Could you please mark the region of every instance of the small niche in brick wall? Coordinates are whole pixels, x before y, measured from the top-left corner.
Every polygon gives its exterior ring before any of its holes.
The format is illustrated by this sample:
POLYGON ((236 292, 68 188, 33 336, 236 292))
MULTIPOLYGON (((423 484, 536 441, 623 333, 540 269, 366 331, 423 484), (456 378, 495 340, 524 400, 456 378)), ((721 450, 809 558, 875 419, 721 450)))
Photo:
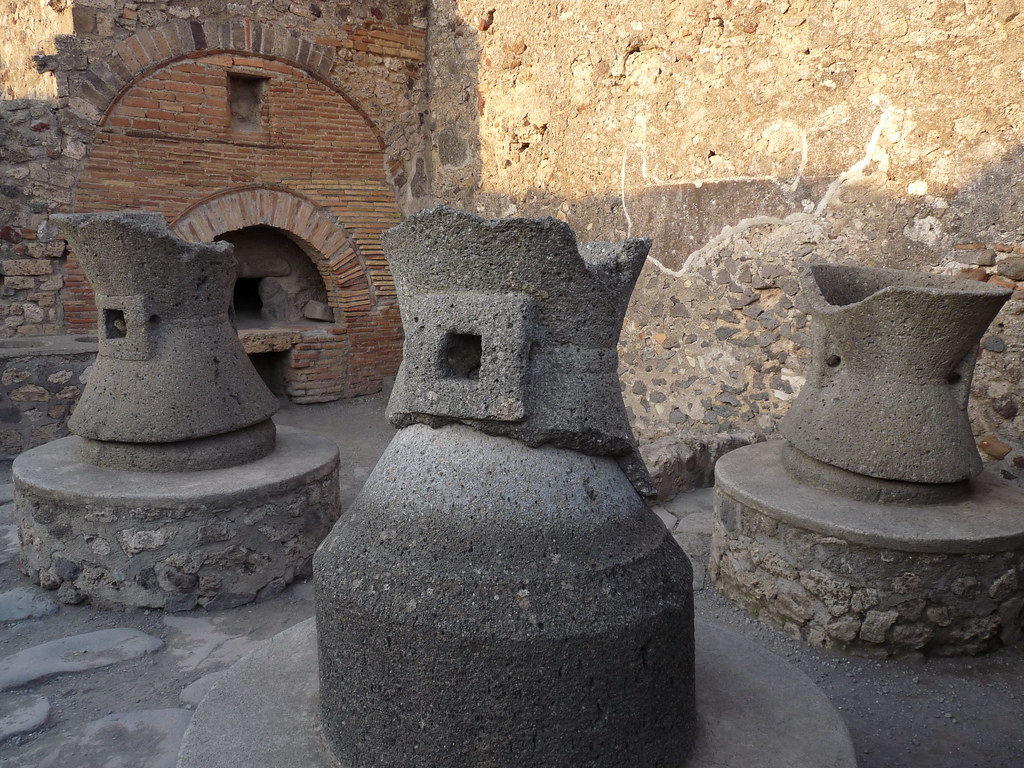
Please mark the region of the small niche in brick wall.
POLYGON ((265 98, 269 78, 233 73, 228 73, 228 90, 232 130, 258 131, 266 128, 266 112, 265 98))

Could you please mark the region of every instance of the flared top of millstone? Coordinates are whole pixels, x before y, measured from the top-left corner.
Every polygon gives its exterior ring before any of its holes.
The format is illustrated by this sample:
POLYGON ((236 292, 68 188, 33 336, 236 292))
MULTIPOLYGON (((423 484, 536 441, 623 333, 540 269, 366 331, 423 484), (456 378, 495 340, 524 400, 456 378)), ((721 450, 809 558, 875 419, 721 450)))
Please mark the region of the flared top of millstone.
POLYGON ((383 235, 383 242, 397 289, 406 336, 404 358, 388 410, 389 419, 398 427, 418 422, 438 425, 459 421, 488 433, 513 437, 531 445, 552 444, 592 454, 618 456, 639 491, 650 492, 650 480, 638 457, 619 389, 616 346, 631 292, 650 247, 649 240, 632 239, 617 243, 579 244, 569 225, 551 218, 487 219, 443 206, 416 214, 383 235))
POLYGON ((995 286, 946 276, 887 269, 814 263, 802 275, 803 294, 812 316, 813 351, 805 385, 779 428, 785 439, 802 453, 825 464, 878 479, 917 483, 957 483, 981 472, 981 463, 966 413, 978 342, 1012 291, 995 286))
POLYGON ((53 215, 51 219, 70 243, 95 291, 104 296, 146 295, 150 302, 160 307, 162 314, 201 316, 228 312, 237 268, 231 244, 225 242, 195 243, 183 240, 172 232, 162 214, 135 212, 53 215))
POLYGON ((870 302, 880 302, 897 295, 904 301, 913 296, 924 302, 944 296, 954 296, 967 307, 994 305, 997 310, 1013 292, 1009 289, 982 282, 943 275, 891 269, 836 264, 816 263, 808 266, 801 275, 801 281, 815 312, 828 313, 842 312, 843 308, 870 302))

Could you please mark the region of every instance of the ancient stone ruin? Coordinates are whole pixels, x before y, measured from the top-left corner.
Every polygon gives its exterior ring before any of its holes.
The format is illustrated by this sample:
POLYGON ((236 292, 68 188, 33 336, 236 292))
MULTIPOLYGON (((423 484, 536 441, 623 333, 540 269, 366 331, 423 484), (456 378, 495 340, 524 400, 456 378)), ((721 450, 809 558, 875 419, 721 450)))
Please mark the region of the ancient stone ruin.
POLYGON ((814 349, 808 380, 781 427, 785 439, 742 448, 719 461, 716 475, 717 515, 713 539, 712 574, 721 591, 801 639, 859 653, 887 655, 920 651, 939 654, 975 654, 1018 638, 1024 623, 1024 586, 1016 576, 1024 563, 1024 527, 1020 492, 991 473, 984 474, 966 413, 978 342, 1011 292, 996 286, 953 278, 884 269, 816 264, 803 274, 803 286, 813 317, 814 349))
POLYGON ((384 244, 396 281, 407 336, 404 360, 387 413, 398 431, 352 506, 317 551, 314 563, 316 617, 279 634, 224 676, 196 712, 179 756, 178 768, 325 768, 339 764, 436 768, 477 766, 731 768, 756 764, 761 768, 853 768, 855 761, 843 721, 808 679, 730 632, 694 623, 691 563, 641 496, 649 485, 626 422, 616 375, 616 340, 630 292, 650 242, 578 244, 570 227, 554 219, 486 219, 444 207, 418 213, 387 233, 384 244))
POLYGON ((337 448, 328 440, 296 430, 276 428, 271 418, 278 405, 249 362, 228 316, 236 267, 229 243, 192 244, 175 237, 159 214, 66 215, 56 219, 84 266, 96 292, 100 315, 98 355, 69 426, 74 435, 30 450, 18 457, 13 468, 24 571, 67 603, 90 598, 95 604, 180 609, 237 605, 279 589, 309 568, 312 551, 339 513, 337 448))
POLYGON ((406 354, 389 407, 389 417, 400 429, 349 513, 323 544, 315 558, 323 730, 337 757, 346 764, 406 765, 411 753, 423 765, 622 765, 622 754, 643 765, 679 764, 694 744, 695 732, 692 596, 690 564, 633 487, 648 489, 618 393, 615 343, 632 286, 650 244, 643 240, 578 247, 571 229, 553 219, 486 220, 440 207, 411 218, 384 237, 407 329, 406 354), (582 711, 599 721, 583 736, 577 732, 582 711))

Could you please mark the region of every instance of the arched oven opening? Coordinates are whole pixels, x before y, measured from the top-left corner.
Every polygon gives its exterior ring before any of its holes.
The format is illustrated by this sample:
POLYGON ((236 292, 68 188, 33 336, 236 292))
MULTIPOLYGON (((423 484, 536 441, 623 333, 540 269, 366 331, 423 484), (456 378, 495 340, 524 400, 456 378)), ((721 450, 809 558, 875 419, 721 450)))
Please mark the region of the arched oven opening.
POLYGON ((334 321, 333 313, 327 303, 327 291, 321 275, 305 251, 279 230, 267 226, 257 225, 228 232, 215 239, 233 243, 239 268, 234 291, 234 314, 238 328, 306 327, 334 321))

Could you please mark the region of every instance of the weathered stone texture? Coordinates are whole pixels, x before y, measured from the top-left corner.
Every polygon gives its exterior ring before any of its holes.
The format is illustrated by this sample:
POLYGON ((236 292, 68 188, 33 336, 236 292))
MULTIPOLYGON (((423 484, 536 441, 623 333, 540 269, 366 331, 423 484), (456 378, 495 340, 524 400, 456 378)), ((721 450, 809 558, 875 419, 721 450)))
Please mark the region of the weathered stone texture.
POLYGON ((0 60, 4 63, 0 70, 0 99, 35 98, 50 98, 56 95, 55 84, 51 76, 37 72, 33 60, 36 54, 54 52, 54 37, 71 31, 72 22, 71 3, 67 0, 0 0, 0 18, 4 19, 0 36, 0 60))
MULTIPOLYGON (((991 4, 875 2, 656 3, 640 6, 619 0, 598 5, 523 2, 495 6, 479 0, 443 0, 432 5, 430 46, 434 198, 488 215, 555 215, 589 238, 651 237, 655 243, 624 326, 621 351, 625 398, 640 439, 678 431, 771 433, 802 384, 810 343, 795 276, 808 261, 824 261, 956 273, 978 252, 983 273, 1014 284, 1012 261, 1000 275, 992 257, 1024 244, 1024 226, 1019 215, 1022 131, 1017 60, 1022 16, 998 13, 991 4), (956 245, 982 243, 979 252, 957 250, 956 245)), ((990 404, 1021 389, 1022 302, 1014 298, 990 332, 1005 342, 1004 352, 986 348, 979 363, 972 416, 976 435, 994 433, 1014 448, 1006 463, 1021 457, 1022 416, 1001 417, 990 404)))
POLYGON ((745 447, 721 460, 716 469, 715 510, 709 572, 717 588, 733 601, 800 640, 861 655, 884 656, 912 654, 973 655, 1016 642, 1024 632, 1024 520, 1020 516, 1020 490, 988 472, 975 480, 972 495, 941 502, 886 505, 843 497, 793 482, 781 462, 782 440, 745 447))
POLYGON ((39 586, 56 591, 61 602, 76 603, 88 599, 100 607, 119 606, 188 610, 195 607, 228 608, 277 593, 295 578, 310 575, 312 552, 341 512, 337 488, 337 447, 325 439, 282 427, 276 451, 263 460, 246 465, 186 475, 174 473, 124 473, 93 467, 77 461, 79 438, 70 437, 36 449, 15 461, 16 511, 22 543, 22 568, 39 586), (57 475, 75 478, 63 487, 50 481, 57 475))
POLYGON ((727 531, 716 519, 710 566, 717 588, 733 601, 799 640, 860 655, 875 656, 904 655, 917 652, 935 655, 975 655, 1018 640, 1024 627, 1024 596, 1019 585, 1024 577, 1024 551, 994 554, 932 554, 909 553, 865 547, 765 518, 756 510, 727 497, 718 496, 718 504, 731 504, 739 529, 727 531), (970 583, 956 584, 958 573, 972 573, 970 583))
MULTIPOLYGON (((62 339, 46 338, 46 346, 30 347, 32 354, 25 354, 29 349, 5 349, 0 339, 0 460, 11 460, 21 452, 68 434, 67 424, 95 356, 95 340, 83 342, 68 338, 62 339)), ((30 339, 16 339, 27 344, 35 343, 30 339)))

